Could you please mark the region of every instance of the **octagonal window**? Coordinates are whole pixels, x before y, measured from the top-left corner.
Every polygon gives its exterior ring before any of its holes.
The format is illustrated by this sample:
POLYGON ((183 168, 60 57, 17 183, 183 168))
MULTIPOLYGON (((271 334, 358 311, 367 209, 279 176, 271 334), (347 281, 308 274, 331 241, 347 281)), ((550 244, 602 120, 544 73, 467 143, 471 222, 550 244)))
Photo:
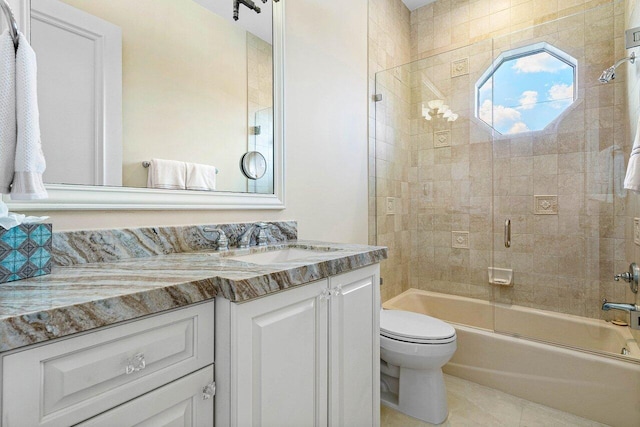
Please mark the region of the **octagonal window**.
POLYGON ((499 56, 476 84, 476 116, 501 134, 508 135, 543 130, 564 113, 576 100, 576 75, 577 61, 566 53, 546 43, 539 44, 505 52, 499 56))

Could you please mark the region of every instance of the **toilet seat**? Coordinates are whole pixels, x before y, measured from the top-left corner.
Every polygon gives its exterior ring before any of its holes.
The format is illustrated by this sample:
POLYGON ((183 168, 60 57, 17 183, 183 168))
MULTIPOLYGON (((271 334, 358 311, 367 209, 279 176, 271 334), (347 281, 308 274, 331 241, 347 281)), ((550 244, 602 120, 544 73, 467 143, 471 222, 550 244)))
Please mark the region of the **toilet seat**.
POLYGON ((420 344, 445 344, 450 343, 456 340, 455 330, 452 326, 441 320, 421 314, 399 310, 381 310, 380 317, 380 334, 387 338, 399 341, 420 344))

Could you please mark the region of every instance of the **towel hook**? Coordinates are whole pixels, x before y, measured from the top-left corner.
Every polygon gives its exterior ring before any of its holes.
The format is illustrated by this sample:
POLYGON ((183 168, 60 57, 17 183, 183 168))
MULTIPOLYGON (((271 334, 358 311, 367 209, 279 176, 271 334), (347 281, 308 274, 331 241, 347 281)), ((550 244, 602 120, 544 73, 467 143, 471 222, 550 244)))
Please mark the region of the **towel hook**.
POLYGON ((15 50, 17 49, 19 41, 19 31, 16 19, 12 10, 6 0, 0 0, 0 7, 4 13, 13 42, 15 50))

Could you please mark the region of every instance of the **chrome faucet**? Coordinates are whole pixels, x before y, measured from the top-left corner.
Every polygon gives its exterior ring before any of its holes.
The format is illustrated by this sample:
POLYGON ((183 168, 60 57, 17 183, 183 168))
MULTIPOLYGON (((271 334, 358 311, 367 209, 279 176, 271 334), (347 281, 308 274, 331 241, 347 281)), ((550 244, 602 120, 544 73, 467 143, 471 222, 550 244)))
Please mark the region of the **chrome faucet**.
POLYGON ((607 311, 613 309, 615 309, 629 312, 636 311, 640 311, 640 306, 639 306, 635 304, 615 303, 609 302, 605 299, 603 299, 602 310, 607 311))
MULTIPOLYGON (((203 227, 203 233, 218 232, 218 238, 214 242, 216 245, 216 251, 228 251, 229 241, 224 231, 220 228, 203 227)), ((205 238, 207 238, 206 236, 205 234, 205 238)))
POLYGON ((248 226, 240 237, 238 243, 238 247, 241 249, 245 249, 250 247, 251 237, 255 229, 258 228, 259 230, 257 238, 257 246, 267 246, 267 236, 265 231, 268 226, 268 224, 261 222, 252 225, 248 226))

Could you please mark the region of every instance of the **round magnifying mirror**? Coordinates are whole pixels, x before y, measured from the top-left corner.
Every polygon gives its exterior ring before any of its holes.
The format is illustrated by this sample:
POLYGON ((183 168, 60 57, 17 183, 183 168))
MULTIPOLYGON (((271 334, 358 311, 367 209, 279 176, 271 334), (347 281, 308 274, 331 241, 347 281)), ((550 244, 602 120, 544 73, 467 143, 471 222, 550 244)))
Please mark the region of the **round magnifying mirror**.
POLYGON ((251 151, 244 154, 241 159, 240 164, 242 173, 248 178, 254 180, 260 179, 265 175, 267 168, 267 162, 264 156, 259 152, 255 151, 251 151))

